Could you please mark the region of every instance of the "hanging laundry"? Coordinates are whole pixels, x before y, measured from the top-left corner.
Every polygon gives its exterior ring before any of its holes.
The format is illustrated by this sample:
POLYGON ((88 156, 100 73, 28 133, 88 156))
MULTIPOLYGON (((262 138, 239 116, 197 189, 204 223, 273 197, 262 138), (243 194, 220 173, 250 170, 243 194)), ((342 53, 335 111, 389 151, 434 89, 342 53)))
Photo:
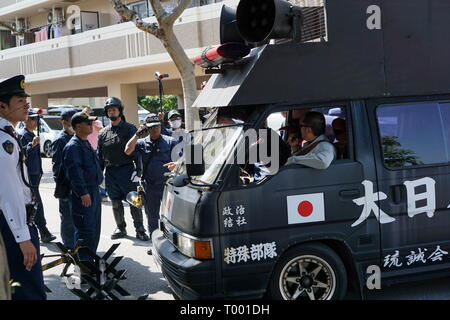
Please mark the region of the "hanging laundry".
POLYGON ((41 36, 40 31, 36 31, 38 32, 34 32, 35 36, 35 42, 40 42, 41 40, 41 36))
POLYGON ((62 24, 58 24, 54 26, 55 34, 55 38, 62 37, 63 35, 63 29, 62 24))

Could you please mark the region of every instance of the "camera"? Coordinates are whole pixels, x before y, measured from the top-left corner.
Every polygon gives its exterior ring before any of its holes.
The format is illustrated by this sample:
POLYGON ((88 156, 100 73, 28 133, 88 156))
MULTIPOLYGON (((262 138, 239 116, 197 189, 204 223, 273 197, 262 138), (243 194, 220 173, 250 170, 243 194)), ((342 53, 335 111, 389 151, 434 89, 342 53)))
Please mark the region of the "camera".
POLYGON ((161 80, 165 78, 168 78, 169 76, 169 74, 162 74, 159 72, 155 72, 155 79, 157 80, 161 80))

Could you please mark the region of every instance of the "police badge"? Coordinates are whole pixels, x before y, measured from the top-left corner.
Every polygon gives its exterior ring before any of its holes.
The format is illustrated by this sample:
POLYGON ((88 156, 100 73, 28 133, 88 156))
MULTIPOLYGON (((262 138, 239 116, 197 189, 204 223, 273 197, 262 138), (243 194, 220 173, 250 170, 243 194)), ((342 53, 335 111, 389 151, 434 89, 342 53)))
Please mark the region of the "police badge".
POLYGON ((10 141, 8 140, 6 141, 2 144, 4 149, 7 153, 11 155, 13 153, 14 149, 14 144, 10 141))

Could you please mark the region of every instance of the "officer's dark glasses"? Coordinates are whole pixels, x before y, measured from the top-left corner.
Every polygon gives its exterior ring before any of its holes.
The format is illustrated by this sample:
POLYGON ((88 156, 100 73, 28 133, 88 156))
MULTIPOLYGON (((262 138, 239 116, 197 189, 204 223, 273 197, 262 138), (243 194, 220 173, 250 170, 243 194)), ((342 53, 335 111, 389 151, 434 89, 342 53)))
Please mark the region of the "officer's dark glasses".
POLYGON ((153 129, 157 129, 161 128, 161 125, 155 125, 153 126, 148 128, 149 130, 153 129))

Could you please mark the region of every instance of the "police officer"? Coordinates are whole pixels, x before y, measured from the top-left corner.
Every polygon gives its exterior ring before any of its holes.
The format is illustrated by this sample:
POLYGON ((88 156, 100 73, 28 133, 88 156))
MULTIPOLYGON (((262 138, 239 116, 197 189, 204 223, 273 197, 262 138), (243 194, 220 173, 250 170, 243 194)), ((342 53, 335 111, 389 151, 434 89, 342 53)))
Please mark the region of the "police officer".
POLYGON ((28 120, 25 121, 25 127, 18 131, 20 139, 26 158, 25 162, 28 172, 29 179, 34 188, 37 204, 37 208, 35 222, 40 234, 41 242, 48 243, 56 239, 56 236, 52 235, 46 226, 46 220, 44 214, 44 210, 39 190, 40 181, 43 173, 42 166, 42 161, 40 151, 40 137, 35 135, 34 132, 38 127, 38 123, 40 119, 38 114, 30 110, 28 116, 28 120))
MULTIPOLYGON (((97 118, 88 115, 82 112, 76 112, 71 119, 71 125, 75 132, 75 134, 63 149, 63 169, 67 178, 71 184, 70 202, 72 216, 75 228, 75 241, 83 240, 83 246, 88 247, 91 251, 95 253, 97 249, 100 237, 101 221, 101 204, 99 190, 99 186, 103 180, 103 176, 97 154, 93 149, 87 138, 92 133, 93 127, 93 123, 97 118)), ((92 262, 92 258, 84 252, 80 252, 79 256, 80 260, 88 261, 92 262)))
POLYGON ((28 204, 32 204, 32 194, 23 158, 20 142, 14 128, 19 121, 25 121, 28 116, 29 105, 26 99, 28 95, 24 92, 25 83, 25 76, 17 76, 0 83, 0 165, 2 169, 0 189, 0 231, 4 241, 12 280, 22 285, 16 288, 12 296, 12 300, 42 300, 46 299, 40 255, 38 232, 33 223, 33 213, 28 204))
POLYGON ((182 117, 178 110, 171 110, 168 114, 168 119, 171 129, 171 136, 176 140, 178 145, 176 152, 177 157, 171 160, 176 161, 183 155, 183 150, 184 144, 189 143, 192 138, 191 134, 187 130, 182 127, 182 117))
MULTIPOLYGON (((124 214, 124 207, 122 202, 130 191, 136 191, 137 185, 132 180, 132 176, 135 171, 133 161, 133 157, 124 153, 125 146, 129 139, 134 135, 137 130, 133 124, 128 123, 123 120, 123 106, 121 101, 117 98, 112 97, 107 100, 104 108, 105 114, 110 120, 110 125, 100 132, 98 147, 99 158, 102 164, 102 168, 106 166, 105 178, 105 182, 109 197, 112 202, 113 212, 117 227, 114 233, 112 234, 111 239, 123 238, 127 235, 124 214)), ((136 238, 145 241, 149 240, 144 228, 142 211, 136 207, 130 206, 130 209, 136 232, 136 238)))
POLYGON ((146 118, 145 123, 128 142, 125 149, 126 155, 131 155, 136 152, 141 163, 142 169, 142 173, 145 183, 145 210, 148 221, 148 226, 150 235, 154 230, 158 228, 159 210, 165 184, 167 177, 163 174, 174 169, 175 166, 172 161, 171 156, 172 150, 177 143, 172 137, 161 135, 161 123, 159 117, 155 114, 149 114, 146 118), (146 129, 149 135, 146 138, 138 139, 145 131, 146 129))
MULTIPOLYGON (((71 117, 78 111, 72 108, 63 111, 61 114, 61 121, 63 129, 52 144, 52 149, 53 153, 52 160, 52 169, 55 183, 57 179, 62 165, 63 150, 75 133, 71 125, 71 117)), ((73 249, 75 245, 74 237, 75 229, 70 209, 70 204, 69 197, 65 199, 59 199, 59 209, 61 221, 60 231, 63 243, 68 249, 73 249)))

